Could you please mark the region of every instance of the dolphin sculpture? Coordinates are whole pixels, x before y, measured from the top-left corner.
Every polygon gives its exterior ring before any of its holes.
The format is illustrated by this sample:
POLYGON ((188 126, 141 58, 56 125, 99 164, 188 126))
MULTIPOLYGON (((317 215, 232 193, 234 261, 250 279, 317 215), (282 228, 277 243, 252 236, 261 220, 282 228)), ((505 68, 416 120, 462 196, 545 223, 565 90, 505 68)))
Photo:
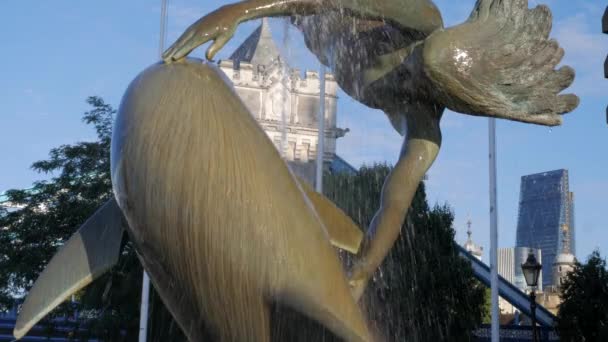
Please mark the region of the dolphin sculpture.
POLYGON ((359 228, 330 201, 294 177, 272 143, 238 97, 217 67, 197 60, 188 59, 172 64, 159 63, 143 71, 130 85, 123 98, 116 120, 112 143, 112 180, 115 197, 100 208, 58 252, 40 276, 26 298, 14 331, 15 337, 20 338, 40 319, 61 302, 112 267, 118 258, 123 231, 127 231, 136 248, 138 256, 160 296, 190 341, 201 341, 210 330, 221 341, 269 341, 271 336, 269 305, 275 302, 289 306, 315 320, 348 341, 372 341, 365 318, 352 295, 334 245, 356 253, 363 237, 359 228))
POLYGON ((565 52, 556 41, 549 38, 552 25, 551 11, 544 5, 528 8, 528 0, 477 0, 469 18, 460 24, 445 29, 439 8, 430 0, 394 0, 372 1, 348 0, 245 0, 225 5, 202 17, 187 29, 163 55, 166 62, 179 61, 194 49, 210 41, 206 56, 209 60, 231 39, 239 23, 265 17, 289 17, 301 31, 307 46, 323 64, 331 68, 338 84, 347 94, 364 105, 382 110, 399 133, 405 135, 399 159, 384 184, 379 208, 370 224, 356 263, 350 273, 350 282, 356 299, 361 296, 367 284, 396 241, 418 185, 438 155, 442 140, 440 121, 446 108, 464 114, 489 117, 547 126, 556 126, 562 123, 561 115, 573 111, 580 101, 575 94, 560 94, 574 81, 575 71, 567 65, 556 69, 565 52))
MULTIPOLYGON (((349 279, 354 297, 358 298, 396 240, 417 186, 438 155, 441 143, 440 121, 445 108, 468 114, 549 126, 561 125, 561 115, 576 109, 579 100, 574 94, 559 94, 574 80, 574 72, 570 67, 555 68, 565 53, 549 36, 552 15, 545 5, 529 10, 527 0, 478 0, 468 21, 445 30, 439 9, 429 0, 360 1, 356 0, 247 0, 219 8, 193 24, 162 57, 166 63, 151 67, 131 84, 121 106, 113 141, 112 164, 114 193, 124 224, 155 287, 191 341, 200 339, 203 324, 208 324, 220 339, 265 341, 268 337, 268 302, 280 301, 320 322, 341 337, 351 341, 372 339, 362 316, 344 285, 345 277, 330 243, 361 253, 349 279), (269 16, 292 16, 302 31, 307 45, 324 64, 331 66, 341 88, 361 103, 384 111, 397 131, 405 136, 399 160, 384 184, 380 206, 363 241, 344 216, 321 198, 308 194, 290 172, 235 95, 212 67, 184 59, 194 48, 213 40, 206 54, 209 60, 232 36, 239 22, 269 16), (324 223, 344 224, 343 230, 324 223)), ((94 235, 103 240, 107 224, 89 222, 66 246, 82 256, 81 272, 64 281, 45 274, 68 261, 60 251, 31 291, 14 335, 20 334, 69 293, 82 286, 112 265, 113 256, 91 257, 82 237, 94 235), (89 227, 105 227, 92 234, 89 227)), ((115 212, 110 202, 104 210, 115 212)))

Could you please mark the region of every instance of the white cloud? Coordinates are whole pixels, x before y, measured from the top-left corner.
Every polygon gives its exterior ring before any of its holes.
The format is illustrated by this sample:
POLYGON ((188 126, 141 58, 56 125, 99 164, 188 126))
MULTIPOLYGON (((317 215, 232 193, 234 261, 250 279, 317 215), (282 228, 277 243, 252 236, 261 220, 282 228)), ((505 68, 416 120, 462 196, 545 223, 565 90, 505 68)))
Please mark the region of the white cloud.
POLYGON ((585 13, 579 13, 573 16, 556 22, 554 31, 556 37, 569 54, 577 58, 587 59, 599 55, 603 54, 606 50, 603 46, 605 42, 605 37, 600 33, 595 33, 590 30, 589 23, 591 18, 585 13))
POLYGON ((563 64, 572 66, 576 72, 576 77, 571 91, 582 97, 603 97, 608 89, 608 83, 603 76, 603 64, 606 57, 608 42, 608 36, 602 34, 599 30, 597 16, 592 15, 585 10, 565 19, 556 21, 554 27, 554 36, 566 52, 563 64))

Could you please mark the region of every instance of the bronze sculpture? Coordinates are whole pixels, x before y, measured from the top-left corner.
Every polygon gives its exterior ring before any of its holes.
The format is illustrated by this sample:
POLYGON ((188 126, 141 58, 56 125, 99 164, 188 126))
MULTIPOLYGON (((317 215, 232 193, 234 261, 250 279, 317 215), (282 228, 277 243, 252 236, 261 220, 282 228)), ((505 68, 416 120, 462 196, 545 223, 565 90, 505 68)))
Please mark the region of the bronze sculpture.
POLYGON ((113 137, 112 169, 115 198, 98 211, 51 261, 27 297, 14 334, 21 338, 36 322, 68 296, 83 287, 115 263, 123 230, 128 231, 140 258, 165 303, 192 342, 202 339, 205 324, 221 340, 269 340, 268 302, 280 301, 311 317, 350 342, 373 340, 356 302, 397 237, 416 188, 437 155, 442 141, 439 124, 444 108, 474 115, 495 117, 550 126, 562 123, 559 115, 573 110, 579 102, 575 95, 557 95, 572 83, 574 72, 568 66, 554 71, 564 52, 556 42, 548 39, 551 23, 550 11, 543 5, 530 10, 526 0, 479 0, 467 23, 444 30, 440 13, 430 0, 377 1, 335 0, 249 0, 219 8, 190 27, 163 56, 165 63, 152 66, 134 79, 122 101, 113 137), (294 178, 272 145, 214 66, 185 59, 190 50, 211 40, 215 41, 206 53, 209 60, 229 40, 239 22, 266 16, 294 16, 294 23, 303 31, 307 45, 322 62, 332 67, 339 84, 349 95, 369 106, 383 110, 400 133, 406 135, 400 159, 384 184, 381 205, 362 244, 360 260, 350 274, 350 285, 330 244, 357 253, 363 234, 338 208, 294 178), (71 273, 58 278, 54 272, 76 263, 71 273), (99 241, 105 248, 97 248, 90 241, 99 241))
POLYGON ((200 45, 213 40, 205 55, 209 60, 227 42, 240 22, 266 16, 295 16, 294 20, 303 32, 308 47, 322 62, 332 68, 339 85, 348 94, 362 103, 385 112, 393 125, 405 138, 400 158, 385 183, 380 208, 371 223, 359 263, 352 272, 351 283, 356 298, 360 297, 367 283, 394 243, 417 186, 437 155, 441 144, 440 119, 445 108, 467 114, 500 118, 542 125, 553 126, 561 124, 561 114, 575 110, 579 100, 574 94, 557 95, 574 80, 574 71, 569 66, 554 70, 564 53, 556 41, 549 39, 551 16, 549 8, 543 5, 529 10, 527 0, 478 0, 471 15, 465 23, 445 30, 438 10, 431 0, 378 1, 363 2, 354 0, 247 0, 222 7, 197 21, 162 56, 168 62, 181 58, 200 45), (298 16, 313 16, 302 19, 298 16))
POLYGON ((112 141, 112 181, 116 200, 110 200, 71 238, 47 266, 24 303, 14 334, 19 338, 51 309, 99 276, 117 261, 123 229, 127 231, 155 287, 190 340, 199 341, 211 330, 219 340, 240 341, 249 339, 264 341, 270 339, 269 304, 275 300, 293 307, 322 323, 347 340, 370 341, 364 317, 351 295, 345 274, 335 251, 329 243, 355 253, 362 239, 361 230, 332 203, 293 176, 272 143, 240 100, 218 68, 200 61, 185 60, 175 63, 154 65, 143 72, 132 82, 124 96, 115 124, 112 141))

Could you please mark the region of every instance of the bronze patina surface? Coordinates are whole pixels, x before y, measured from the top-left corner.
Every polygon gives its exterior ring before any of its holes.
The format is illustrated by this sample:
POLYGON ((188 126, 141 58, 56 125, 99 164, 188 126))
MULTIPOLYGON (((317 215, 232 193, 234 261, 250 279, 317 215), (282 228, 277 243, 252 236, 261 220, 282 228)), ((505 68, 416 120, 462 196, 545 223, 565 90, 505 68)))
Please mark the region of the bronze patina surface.
POLYGON ((130 236, 137 246, 141 261, 150 275, 152 282, 191 341, 199 341, 204 322, 223 341, 267 341, 270 336, 268 301, 280 301, 317 320, 347 340, 369 341, 365 320, 350 293, 346 277, 328 234, 319 217, 273 144, 225 79, 218 67, 195 61, 182 61, 177 63, 153 65, 134 80, 124 96, 116 122, 112 144, 112 170, 114 191, 119 205, 128 220, 130 236))
POLYGON ((270 338, 268 304, 282 303, 314 319, 348 341, 373 341, 356 301, 397 238, 416 189, 437 156, 441 143, 440 120, 445 108, 466 114, 491 117, 549 126, 561 124, 561 115, 577 108, 577 96, 559 94, 573 82, 574 72, 570 67, 555 68, 565 52, 549 37, 552 16, 546 5, 529 9, 527 0, 479 0, 467 22, 445 29, 438 8, 429 0, 369 1, 347 0, 248 0, 225 6, 205 16, 192 25, 163 56, 165 62, 150 67, 135 79, 123 97, 112 140, 112 177, 116 199, 100 209, 58 253, 34 285, 20 315, 14 336, 20 337, 43 316, 71 294, 92 281, 115 263, 123 230, 127 230, 156 289, 191 341, 200 341, 207 330, 223 341, 266 341, 270 338), (365 237, 348 217, 322 196, 296 180, 268 138, 214 66, 185 58, 194 48, 213 40, 206 54, 209 59, 231 38, 239 22, 269 16, 290 16, 303 33, 307 45, 321 62, 331 67, 341 88, 361 103, 384 111, 397 131, 405 136, 399 160, 383 186, 381 202, 365 237), (358 253, 358 261, 347 277, 332 245, 358 253), (59 272, 60 267, 73 268, 71 275, 59 272), (90 245, 97 239, 106 247, 90 245))
POLYGON ((70 295, 85 286, 116 263, 123 230, 127 231, 155 288, 190 340, 201 341, 209 334, 221 341, 268 341, 270 337, 269 305, 276 303, 288 306, 319 322, 347 341, 371 341, 364 317, 351 294, 345 273, 333 245, 357 253, 363 236, 361 229, 330 201, 297 180, 265 133, 248 111, 217 67, 198 60, 183 60, 172 64, 160 63, 145 70, 132 82, 124 96, 116 120, 112 142, 112 181, 116 200, 111 200, 90 219, 58 253, 33 287, 24 305, 14 335, 20 338, 42 317, 70 295))
POLYGON ((335 0, 248 0, 222 7, 197 21, 162 55, 167 62, 178 60, 200 45, 213 40, 206 55, 210 60, 232 36, 237 25, 244 21, 267 16, 291 16, 303 32, 307 45, 320 61, 331 67, 341 88, 354 98, 367 105, 384 110, 393 125, 405 138, 401 155, 393 171, 386 180, 379 209, 371 223, 358 264, 352 271, 351 283, 355 297, 359 298, 370 278, 394 244, 418 184, 437 156, 441 141, 439 123, 444 107, 465 114, 499 118, 548 126, 561 125, 561 115, 577 108, 579 98, 573 94, 559 95, 574 80, 574 71, 569 67, 555 68, 565 54, 556 41, 549 39, 552 19, 549 7, 542 5, 529 9, 527 0, 478 0, 469 19, 460 25, 445 29, 438 9, 431 0, 375 1, 335 0))
POLYGON ((16 338, 21 338, 40 320, 54 308, 66 300, 72 295, 89 284, 115 265, 119 257, 121 242, 126 225, 124 217, 115 200, 111 199, 99 209, 94 215, 90 217, 50 261, 38 278, 34 287, 30 290, 22 307, 13 333, 16 338))

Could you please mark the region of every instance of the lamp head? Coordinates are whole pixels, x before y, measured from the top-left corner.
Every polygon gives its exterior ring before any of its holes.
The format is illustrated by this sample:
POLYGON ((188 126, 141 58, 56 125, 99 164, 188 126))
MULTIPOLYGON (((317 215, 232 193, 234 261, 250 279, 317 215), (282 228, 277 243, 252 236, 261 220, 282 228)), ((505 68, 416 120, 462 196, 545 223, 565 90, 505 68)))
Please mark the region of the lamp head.
POLYGON ((537 287, 538 280, 542 266, 537 260, 534 253, 530 252, 526 261, 526 262, 521 265, 526 283, 530 287, 537 287))

